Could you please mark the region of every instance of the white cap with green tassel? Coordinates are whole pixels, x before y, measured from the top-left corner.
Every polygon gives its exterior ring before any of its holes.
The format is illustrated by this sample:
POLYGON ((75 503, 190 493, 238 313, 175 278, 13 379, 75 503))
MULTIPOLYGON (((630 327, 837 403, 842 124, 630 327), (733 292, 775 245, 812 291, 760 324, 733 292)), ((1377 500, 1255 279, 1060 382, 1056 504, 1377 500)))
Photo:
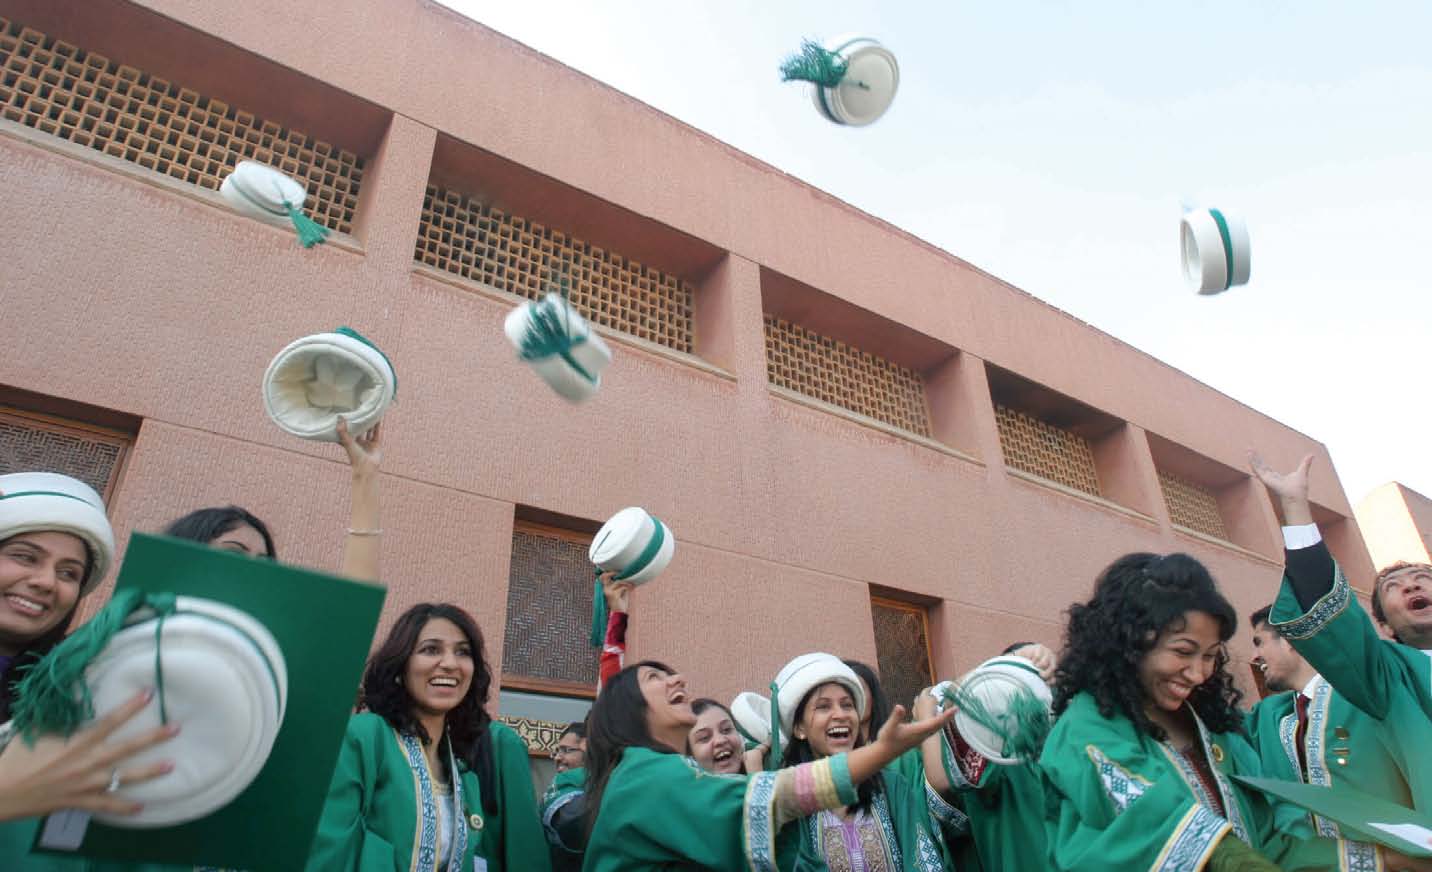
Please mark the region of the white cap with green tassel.
POLYGON ((1033 663, 1020 657, 1005 655, 987 660, 956 682, 941 682, 931 689, 939 711, 953 704, 959 709, 951 726, 968 745, 993 763, 1007 765, 1035 762, 1051 727, 1050 709, 1053 695, 1033 663))
POLYGON ((114 734, 112 742, 119 745, 162 724, 177 723, 184 727, 173 739, 128 758, 129 766, 169 760, 175 768, 160 779, 112 788, 121 797, 144 804, 136 815, 94 815, 101 822, 124 828, 167 827, 202 818, 231 802, 253 782, 269 757, 285 715, 289 676, 283 652, 269 630, 244 611, 216 601, 166 594, 147 594, 130 587, 115 594, 110 603, 30 669, 19 683, 13 710, 15 731, 28 742, 42 734, 68 735, 112 711, 148 687, 156 691, 149 705, 114 734))
POLYGON ((303 337, 287 345, 271 361, 263 378, 263 397, 267 414, 283 430, 302 439, 337 442, 337 420, 342 416, 354 437, 365 433, 377 424, 396 397, 397 377, 389 358, 368 338, 348 327, 339 327, 332 331, 303 337))
POLYGON ((873 38, 847 36, 821 44, 808 40, 804 41, 800 53, 788 58, 780 68, 783 81, 807 81, 812 83, 812 100, 823 116, 840 125, 865 126, 879 119, 893 103, 899 82, 899 67, 894 54, 873 38))
POLYGON ((543 299, 522 304, 505 318, 504 332, 519 355, 558 395, 573 403, 579 403, 593 396, 600 386, 602 373, 610 363, 612 354, 608 346, 572 306, 566 296, 566 279, 564 275, 560 291, 549 292, 543 299))
POLYGON ((277 226, 292 227, 304 249, 325 241, 329 231, 302 212, 308 192, 301 183, 271 167, 254 161, 240 161, 222 183, 219 192, 237 211, 277 226))

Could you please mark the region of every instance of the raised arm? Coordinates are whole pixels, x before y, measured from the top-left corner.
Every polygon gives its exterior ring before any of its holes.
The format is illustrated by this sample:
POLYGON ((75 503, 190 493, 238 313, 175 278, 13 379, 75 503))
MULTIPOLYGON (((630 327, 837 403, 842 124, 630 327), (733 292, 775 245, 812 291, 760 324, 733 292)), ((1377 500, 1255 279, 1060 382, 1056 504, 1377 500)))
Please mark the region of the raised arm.
POLYGON ((629 619, 630 597, 634 585, 629 582, 615 581, 616 572, 601 573, 600 580, 608 609, 608 620, 599 661, 599 689, 614 677, 623 667, 626 646, 625 637, 629 619))
POLYGON ((347 577, 363 581, 379 582, 381 565, 381 525, 379 491, 381 448, 381 424, 376 425, 365 434, 355 437, 349 433, 346 422, 340 418, 337 428, 338 438, 348 457, 352 472, 350 521, 346 535, 340 573, 347 577))

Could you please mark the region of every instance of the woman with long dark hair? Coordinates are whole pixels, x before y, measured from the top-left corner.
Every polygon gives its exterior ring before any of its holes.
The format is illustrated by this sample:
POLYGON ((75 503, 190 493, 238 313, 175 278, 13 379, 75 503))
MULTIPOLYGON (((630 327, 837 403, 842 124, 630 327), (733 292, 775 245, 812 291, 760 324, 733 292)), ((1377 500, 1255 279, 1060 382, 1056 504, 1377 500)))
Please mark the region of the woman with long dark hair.
POLYGON ((1119 558, 1101 573, 1090 601, 1070 607, 1063 651, 1056 672, 1053 709, 1058 719, 1042 752, 1051 869, 1072 871, 1116 869, 1239 870, 1278 869, 1266 856, 1288 869, 1336 868, 1336 858, 1327 843, 1299 838, 1312 835, 1304 814, 1278 815, 1263 795, 1240 786, 1231 775, 1259 775, 1258 757, 1242 734, 1243 717, 1224 646, 1236 630, 1236 614, 1203 565, 1189 555, 1136 553, 1119 558))
POLYGON ((826 808, 844 807, 856 801, 856 787, 949 720, 947 715, 907 724, 899 706, 871 743, 841 754, 790 768, 747 776, 712 774, 679 753, 694 722, 684 678, 662 662, 644 661, 620 671, 598 696, 588 720, 588 838, 585 872, 638 872, 688 866, 712 870, 776 869, 776 836, 786 824, 826 808))
MULTIPOLYGON (((808 815, 784 834, 781 849, 795 852, 798 868, 811 870, 876 869, 941 872, 949 867, 943 838, 932 823, 932 812, 918 749, 913 746, 857 788, 856 802, 808 815)), ((782 669, 776 680, 783 747, 781 766, 798 766, 864 747, 869 741, 865 715, 878 705, 870 698, 879 691, 878 704, 888 720, 891 709, 874 671, 865 666, 863 677, 850 663, 819 653, 800 656, 782 669)))
POLYGON ((363 679, 362 713, 353 716, 342 747, 307 868, 311 870, 382 872, 389 870, 524 872, 551 868, 529 773, 525 743, 509 728, 491 719, 486 710, 492 680, 480 631, 471 617, 455 604, 422 604, 412 607, 400 617, 369 663, 363 679))

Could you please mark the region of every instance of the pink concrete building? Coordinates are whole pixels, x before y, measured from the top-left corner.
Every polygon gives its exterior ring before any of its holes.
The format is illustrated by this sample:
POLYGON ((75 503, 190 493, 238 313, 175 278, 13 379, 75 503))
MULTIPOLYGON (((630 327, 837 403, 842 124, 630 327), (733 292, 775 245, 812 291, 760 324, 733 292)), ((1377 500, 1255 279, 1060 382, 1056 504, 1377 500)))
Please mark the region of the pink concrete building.
MULTIPOLYGON (((1018 639, 1058 643, 1063 611, 1114 556, 1131 550, 1188 551, 1207 563, 1243 612, 1269 602, 1280 576, 1281 544, 1272 505, 1244 468, 1249 445, 1284 467, 1311 451, 1331 470, 1325 447, 960 260, 474 22, 425 0, 373 0, 359 7, 306 0, 195 3, 184 0, 0 0, 0 253, 0 470, 45 464, 81 472, 107 491, 121 538, 203 505, 239 502, 270 522, 284 560, 336 569, 347 508, 347 471, 337 447, 298 442, 264 417, 258 383, 270 356, 292 339, 346 323, 372 337, 396 363, 402 390, 386 421, 384 541, 389 618, 417 600, 454 599, 477 614, 502 682, 501 713, 524 718, 534 747, 553 738, 539 724, 581 715, 596 666, 583 641, 592 583, 583 540, 616 509, 640 503, 668 522, 681 543, 668 573, 637 595, 630 654, 663 658, 686 672, 695 691, 723 698, 764 684, 791 655, 818 649, 876 662, 900 693, 965 669, 1018 639), (559 263, 572 267, 575 301, 597 324, 616 354, 599 396, 580 407, 564 404, 514 359, 500 323, 559 263), (289 233, 233 213, 214 192, 227 169, 244 157, 272 163, 309 185, 309 214, 336 231, 328 244, 305 252, 289 233)), ((1327 540, 1360 587, 1373 569, 1340 483, 1323 474, 1313 492, 1327 540)))
POLYGON ((1432 563, 1432 499, 1397 482, 1390 482, 1372 490, 1355 508, 1355 517, 1365 537, 1367 548, 1374 566, 1379 569, 1400 561, 1419 563, 1432 563))

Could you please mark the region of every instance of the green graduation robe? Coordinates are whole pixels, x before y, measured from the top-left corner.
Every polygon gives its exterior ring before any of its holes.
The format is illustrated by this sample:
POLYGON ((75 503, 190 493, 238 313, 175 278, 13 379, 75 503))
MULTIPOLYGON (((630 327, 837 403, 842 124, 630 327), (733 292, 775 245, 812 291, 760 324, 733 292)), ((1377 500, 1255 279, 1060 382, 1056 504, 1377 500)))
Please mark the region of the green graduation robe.
MULTIPOLYGON (((1341 569, 1335 567, 1332 588, 1304 613, 1286 575, 1270 616, 1270 624, 1276 628, 1343 699, 1366 714, 1373 721, 1382 744, 1404 778, 1413 809, 1432 813, 1432 694, 1432 655, 1409 646, 1381 639, 1353 593, 1341 569)), ((1368 792, 1394 799, 1395 784, 1378 788, 1369 786, 1368 792)), ((1353 765, 1352 757, 1363 750, 1361 734, 1356 745, 1349 745, 1348 768, 1353 765)), ((1374 754, 1363 754, 1358 763, 1374 754)))
MULTIPOLYGON (((429 872, 449 868, 434 854, 436 821, 433 803, 445 798, 431 791, 431 774, 420 752, 414 765, 403 738, 379 714, 363 713, 351 717, 306 868, 312 872, 429 872)), ((485 859, 487 872, 548 872, 551 863, 537 813, 524 743, 512 729, 493 721, 489 725, 499 812, 488 816, 482 809, 477 775, 458 763, 463 807, 455 823, 467 828, 466 849, 457 868, 464 872, 477 868, 473 858, 485 859)))
MULTIPOLYGON (((869 810, 881 830, 883 847, 891 869, 906 872, 944 872, 951 868, 925 786, 922 765, 919 784, 909 782, 900 769, 911 770, 905 754, 882 772, 883 788, 875 794, 869 810)), ((802 872, 831 872, 821 847, 821 831, 820 814, 801 818, 798 824, 787 827, 780 835, 777 848, 778 866, 784 872, 795 870, 802 872)))
POLYGON ((540 815, 544 833, 551 849, 553 870, 580 870, 583 854, 584 820, 582 815, 570 813, 575 809, 583 806, 581 800, 584 795, 586 774, 584 768, 580 767, 558 773, 542 796, 540 815))
POLYGON ((946 777, 956 794, 968 822, 970 838, 955 846, 960 872, 978 868, 995 872, 1002 870, 1041 870, 1047 861, 1044 791, 1040 770, 1034 764, 1009 766, 993 764, 973 749, 961 746, 953 748, 947 733, 942 737, 941 750, 946 777))
POLYGON ((583 872, 653 872, 676 869, 699 869, 720 872, 771 872, 776 869, 776 834, 789 822, 819 809, 851 804, 857 798, 843 755, 789 769, 748 775, 707 773, 690 757, 628 746, 608 780, 586 847, 583 872), (801 790, 805 800, 798 802, 792 796, 801 790), (796 786, 798 771, 802 786, 796 786))
POLYGON ((1262 794, 1237 786, 1228 776, 1261 774, 1255 752, 1241 735, 1211 733, 1198 721, 1200 739, 1215 780, 1224 811, 1221 815, 1194 768, 1167 743, 1155 740, 1122 716, 1102 717, 1091 694, 1078 693, 1055 723, 1039 760, 1044 777, 1049 868, 1066 872, 1104 872, 1111 869, 1192 872, 1203 868, 1221 838, 1233 834, 1288 870, 1337 868, 1330 845, 1321 840, 1302 842, 1299 837, 1313 835, 1304 815, 1275 809, 1262 794))
MULTIPOLYGON (((1412 798, 1399 766, 1381 740, 1382 727, 1339 694, 1324 680, 1317 678, 1312 688, 1308 710, 1308 726, 1303 744, 1308 769, 1304 774, 1296 744, 1297 718, 1294 692, 1280 693, 1258 702, 1248 715, 1248 729, 1259 755, 1263 774, 1268 777, 1328 786, 1341 784, 1409 806, 1412 798)), ((1344 839, 1336 823, 1314 816, 1314 825, 1319 835, 1338 840, 1339 860, 1338 872, 1383 872, 1374 844, 1344 839)))

